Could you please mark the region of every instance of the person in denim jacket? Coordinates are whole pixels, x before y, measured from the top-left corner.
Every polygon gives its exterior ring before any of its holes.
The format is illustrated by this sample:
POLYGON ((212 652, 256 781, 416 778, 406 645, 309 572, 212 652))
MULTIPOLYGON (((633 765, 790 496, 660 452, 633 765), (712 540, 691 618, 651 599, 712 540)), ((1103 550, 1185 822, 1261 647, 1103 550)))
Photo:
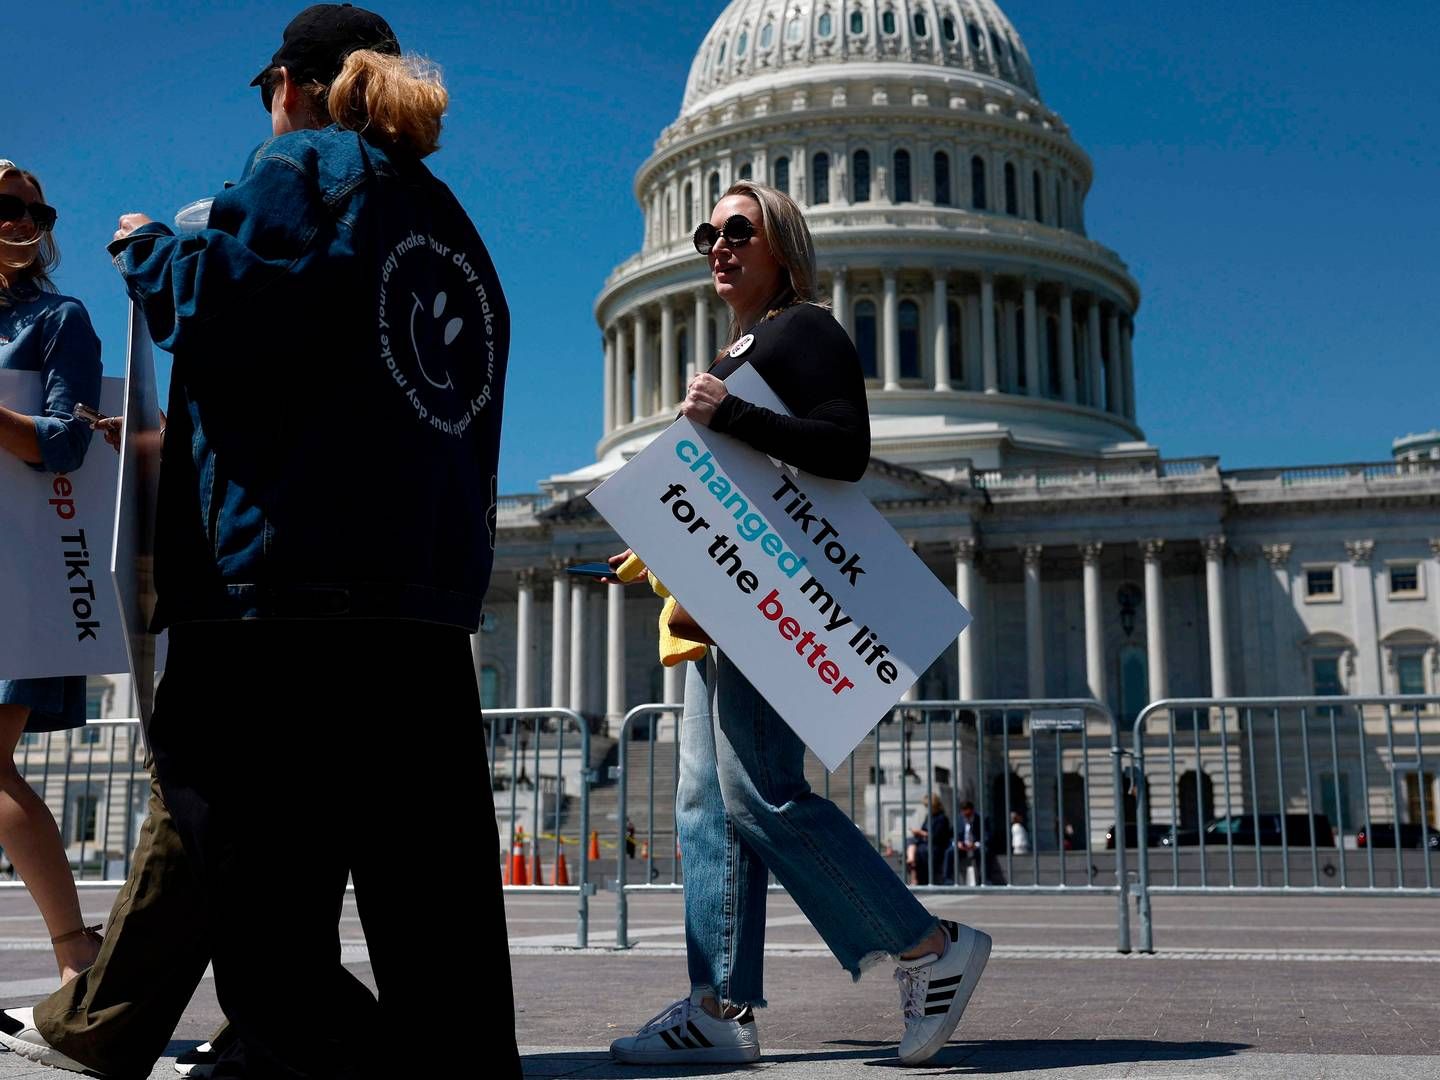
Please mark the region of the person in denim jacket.
MULTIPOLYGON (((8 160, 0 160, 0 368, 40 372, 43 389, 43 411, 33 416, 0 406, 0 448, 39 470, 63 474, 81 468, 91 437, 90 425, 72 415, 77 403, 97 403, 101 384, 100 345, 81 302, 55 292, 49 274, 60 258, 52 233, 56 212, 46 204, 39 179, 8 160)), ((99 946, 95 928, 85 928, 62 838, 47 806, 21 776, 12 756, 22 732, 45 732, 81 726, 85 721, 85 677, 75 677, 0 679, 0 846, 25 880, 51 934, 61 978, 67 981, 92 962, 99 946)))
POLYGON ((404 54, 381 16, 347 5, 315 5, 292 20, 275 55, 255 79, 274 135, 253 154, 241 180, 215 197, 207 228, 182 238, 140 214, 123 215, 111 253, 158 346, 175 354, 160 477, 156 552, 157 626, 170 629, 169 657, 149 730, 162 790, 206 899, 218 996, 236 1035, 213 1076, 397 1076, 405 1032, 447 970, 413 940, 418 928, 435 925, 438 898, 452 886, 453 848, 442 823, 467 820, 481 884, 465 954, 487 980, 480 1024, 498 1075, 519 1075, 493 807, 472 742, 481 715, 470 647, 493 562, 498 444, 510 326, 504 296, 485 246, 459 202, 421 161, 436 149, 447 96, 435 68, 404 54), (380 999, 357 1004, 338 964, 338 915, 348 877, 353 880, 380 999), (467 739, 467 753, 429 757, 423 797, 384 753, 408 717, 424 716, 428 732, 467 739))

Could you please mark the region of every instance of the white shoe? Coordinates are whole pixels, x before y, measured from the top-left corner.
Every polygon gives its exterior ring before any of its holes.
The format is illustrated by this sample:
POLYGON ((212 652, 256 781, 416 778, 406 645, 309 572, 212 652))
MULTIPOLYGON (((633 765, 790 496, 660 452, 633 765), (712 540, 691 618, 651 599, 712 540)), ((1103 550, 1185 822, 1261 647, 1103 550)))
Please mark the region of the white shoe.
POLYGON ((204 1080, 212 1075, 219 1055, 212 1043, 207 1041, 176 1057, 173 1068, 178 1074, 198 1080, 204 1080))
POLYGON ((940 924, 947 938, 945 950, 940 956, 929 955, 910 961, 900 961, 895 973, 900 989, 901 1004, 906 1030, 899 1049, 900 1060, 907 1064, 923 1063, 935 1055, 951 1037, 962 1016, 989 958, 992 940, 989 934, 942 919, 940 924))
POLYGON ((0 1043, 13 1052, 36 1063, 93 1077, 103 1077, 103 1075, 73 1060, 52 1047, 34 1026, 33 1008, 0 1009, 0 1043))
POLYGON ((634 1035, 612 1041, 610 1051, 616 1061, 629 1064, 748 1063, 759 1059, 760 1049, 753 1011, 748 1005, 733 1019, 723 1020, 712 1016, 700 1006, 701 995, 697 991, 690 998, 677 1001, 647 1023, 634 1035))

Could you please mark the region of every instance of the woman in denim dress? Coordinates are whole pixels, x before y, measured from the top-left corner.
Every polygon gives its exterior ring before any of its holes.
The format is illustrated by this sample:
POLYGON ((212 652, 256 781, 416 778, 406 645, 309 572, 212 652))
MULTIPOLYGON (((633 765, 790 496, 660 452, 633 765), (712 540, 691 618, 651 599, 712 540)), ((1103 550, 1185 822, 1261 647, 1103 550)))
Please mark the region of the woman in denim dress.
MULTIPOLYGON (((60 474, 80 468, 91 438, 91 426, 73 416, 75 404, 97 402, 101 384, 100 343, 80 302, 54 292, 49 274, 60 258, 53 237, 54 211, 46 206, 39 179, 7 160, 0 160, 0 368, 40 372, 44 397, 41 415, 30 416, 0 406, 0 448, 36 469, 60 474)), ((68 980, 93 962, 99 946, 98 927, 84 927, 72 874, 56 823, 46 805, 20 775, 13 754, 22 733, 55 731, 83 725, 85 718, 85 678, 0 679, 0 846, 28 885, 49 930, 62 980, 68 980)))
MULTIPOLYGON (((690 991, 634 1034, 612 1042, 612 1056, 631 1064, 745 1064, 761 1056, 753 1009, 765 1004, 762 976, 768 879, 774 874, 854 980, 875 964, 894 959, 904 1028, 898 1055, 907 1065, 926 1061, 941 1049, 955 1029, 989 957, 989 935, 931 915, 839 807, 812 791, 804 776, 804 743, 719 647, 687 668, 676 811, 677 834, 685 866, 685 927, 690 991)), ((721 432, 805 472, 847 482, 859 481, 869 463, 870 433, 864 376, 857 351, 838 321, 817 302, 814 245, 801 210, 784 192, 742 180, 730 188, 695 234, 695 247, 707 260, 716 292, 731 310, 729 344, 710 369, 691 379, 681 413, 696 424, 721 432), (724 379, 747 363, 763 377, 791 414, 777 413, 728 393, 724 379)))

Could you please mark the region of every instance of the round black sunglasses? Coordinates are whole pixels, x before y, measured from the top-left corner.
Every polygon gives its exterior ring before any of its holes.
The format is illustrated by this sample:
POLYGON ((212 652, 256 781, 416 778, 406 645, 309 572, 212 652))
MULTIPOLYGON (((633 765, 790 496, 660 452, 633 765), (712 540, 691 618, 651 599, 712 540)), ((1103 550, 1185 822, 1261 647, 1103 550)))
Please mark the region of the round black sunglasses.
POLYGON ((0 222, 10 222, 22 220, 28 215, 38 230, 43 232, 52 230, 58 215, 55 209, 43 203, 26 201, 15 195, 0 195, 0 222))
POLYGON ((702 222, 696 229, 693 235, 694 246, 700 254, 708 256, 722 235, 732 248, 741 247, 754 237, 757 230, 749 218, 742 214, 735 214, 728 218, 720 230, 708 222, 702 222))

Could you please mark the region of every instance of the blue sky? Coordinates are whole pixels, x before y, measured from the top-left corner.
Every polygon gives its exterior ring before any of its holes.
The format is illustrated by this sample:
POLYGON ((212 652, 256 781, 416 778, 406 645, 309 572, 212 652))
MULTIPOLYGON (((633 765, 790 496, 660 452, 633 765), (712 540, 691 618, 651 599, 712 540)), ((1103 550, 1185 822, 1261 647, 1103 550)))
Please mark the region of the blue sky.
MULTIPOLYGON (((1046 102, 1061 112, 1096 165, 1096 181, 1086 209, 1091 235, 1126 258, 1144 293, 1135 342, 1140 424, 1166 457, 1219 453, 1225 467, 1385 459, 1393 436, 1439 426, 1440 220, 1435 196, 1440 189, 1440 21, 1430 0, 1390 0, 1374 7, 1320 0, 1301 3, 1011 0, 1003 5, 1028 45, 1046 102)), ((496 259, 514 315, 501 490, 534 491, 538 478, 589 462, 600 433, 601 347, 591 305, 608 271, 640 246, 641 220, 631 189, 633 173, 678 108, 692 54, 724 3, 544 1, 424 5, 410 1, 376 4, 407 46, 442 64, 453 96, 444 148, 430 163, 469 209, 496 259)), ((123 368, 125 299, 103 250, 120 211, 143 210, 161 218, 237 175, 246 151, 267 134, 267 120, 248 81, 277 47, 282 27, 303 3, 77 2, 7 5, 5 66, 10 99, 0 124, 0 152, 39 172, 60 212, 61 287, 86 302, 105 345, 107 372, 123 368)))

